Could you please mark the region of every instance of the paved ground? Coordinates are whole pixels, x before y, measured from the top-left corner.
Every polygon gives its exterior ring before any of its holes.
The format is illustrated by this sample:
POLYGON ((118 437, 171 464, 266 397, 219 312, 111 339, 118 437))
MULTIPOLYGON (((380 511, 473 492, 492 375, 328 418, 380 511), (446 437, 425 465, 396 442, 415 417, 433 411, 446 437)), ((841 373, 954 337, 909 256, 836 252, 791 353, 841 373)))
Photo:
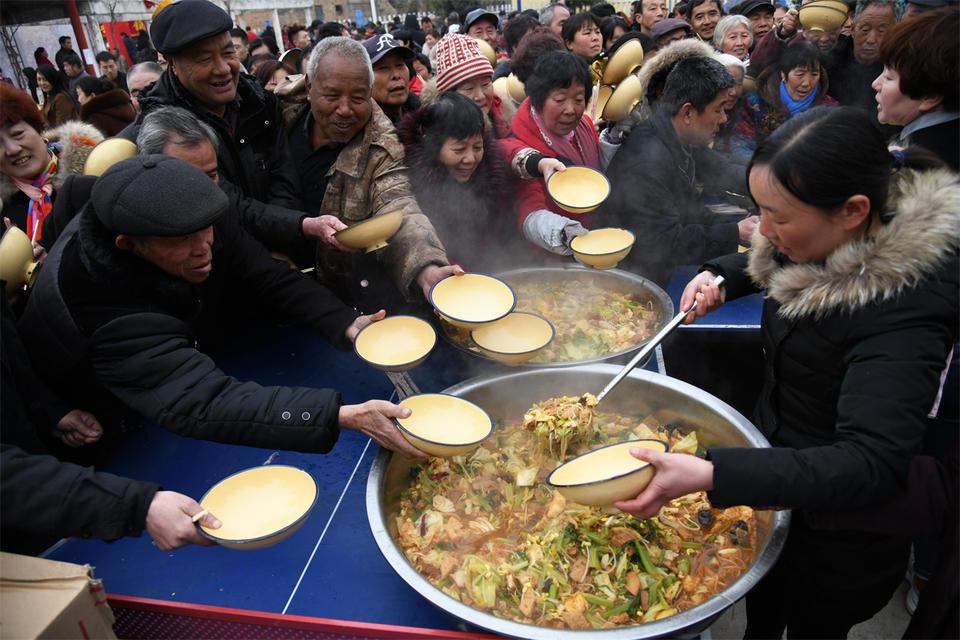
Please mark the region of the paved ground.
MULTIPOLYGON (((909 622, 909 617, 904 604, 907 586, 905 581, 884 609, 871 619, 854 627, 848 637, 851 640, 895 640, 901 637, 909 622)), ((742 637, 746 622, 746 617, 743 600, 726 612, 708 631, 700 637, 704 640, 730 640, 742 637)))

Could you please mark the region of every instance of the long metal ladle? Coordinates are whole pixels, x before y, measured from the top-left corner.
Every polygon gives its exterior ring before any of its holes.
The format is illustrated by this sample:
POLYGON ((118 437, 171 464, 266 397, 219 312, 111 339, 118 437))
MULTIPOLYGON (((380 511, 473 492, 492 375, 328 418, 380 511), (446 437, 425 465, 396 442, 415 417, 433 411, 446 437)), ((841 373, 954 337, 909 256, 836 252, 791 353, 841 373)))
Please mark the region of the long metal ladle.
MULTIPOLYGON (((681 323, 686 316, 697 308, 698 303, 696 299, 689 309, 679 312, 674 318, 649 340, 647 344, 636 354, 604 388, 596 397, 599 404, 633 368, 645 358, 681 323)), ((717 276, 712 282, 719 287, 724 281, 724 276, 717 276)))

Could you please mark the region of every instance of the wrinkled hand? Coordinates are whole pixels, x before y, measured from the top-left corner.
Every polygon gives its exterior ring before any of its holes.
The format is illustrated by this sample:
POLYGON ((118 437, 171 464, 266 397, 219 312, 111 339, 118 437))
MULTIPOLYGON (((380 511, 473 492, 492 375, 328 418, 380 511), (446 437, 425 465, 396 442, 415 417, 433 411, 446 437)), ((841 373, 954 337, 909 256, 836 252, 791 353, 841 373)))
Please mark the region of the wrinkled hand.
POLYGON ((739 240, 742 245, 749 246, 751 238, 759 222, 759 217, 754 215, 740 220, 737 224, 738 226, 739 240))
POLYGON ((779 33, 781 37, 786 38, 790 37, 797 32, 799 24, 799 15, 797 10, 791 7, 782 18, 779 33))
POLYGON ((382 309, 373 314, 360 316, 353 321, 346 329, 345 334, 351 343, 355 341, 356 337, 361 330, 372 323, 383 319, 386 315, 386 311, 382 309))
MULTIPOLYGON (((203 510, 197 502, 188 496, 170 491, 157 491, 147 512, 146 528, 156 547, 164 551, 175 549, 190 544, 205 546, 214 546, 215 542, 201 535, 191 518, 203 510)), ((221 522, 212 514, 207 513, 200 521, 203 526, 215 529, 221 527, 221 522)))
POLYGON ((103 433, 103 428, 93 414, 79 409, 74 409, 64 415, 56 425, 55 434, 67 445, 71 447, 78 447, 98 441, 103 433))
POLYGON ((709 271, 704 271, 696 275, 686 286, 681 296, 679 306, 681 310, 688 310, 696 300, 697 308, 684 319, 684 324, 690 324, 698 317, 702 317, 715 310, 725 302, 726 291, 715 284, 716 274, 709 271))
POLYGON ((559 171, 566 171, 566 166, 561 161, 555 158, 543 158, 538 163, 538 170, 543 177, 545 183, 553 174, 559 171))
POLYGON ((613 506, 642 519, 656 515, 664 504, 670 500, 702 490, 711 490, 713 486, 713 463, 692 455, 664 453, 644 448, 633 447, 630 451, 635 458, 652 464, 656 469, 656 473, 648 486, 638 497, 632 500, 615 502, 613 506))
POLYGON ((319 238, 322 243, 334 249, 342 252, 353 253, 360 251, 346 246, 336 239, 335 234, 339 231, 347 228, 347 225, 336 217, 331 215, 322 215, 315 217, 309 217, 304 219, 302 225, 303 234, 306 236, 319 238))
POLYGON ((420 459, 428 457, 425 453, 412 446, 403 436, 393 421, 393 418, 405 418, 410 416, 410 410, 383 400, 371 400, 359 405, 345 405, 340 408, 339 415, 339 426, 343 428, 363 433, 385 448, 402 454, 410 458, 420 459))
POLYGON ((430 291, 434 284, 440 280, 451 275, 458 276, 465 273, 459 265, 450 265, 441 267, 436 265, 429 265, 423 269, 417 277, 417 282, 423 292, 424 297, 428 300, 430 291))

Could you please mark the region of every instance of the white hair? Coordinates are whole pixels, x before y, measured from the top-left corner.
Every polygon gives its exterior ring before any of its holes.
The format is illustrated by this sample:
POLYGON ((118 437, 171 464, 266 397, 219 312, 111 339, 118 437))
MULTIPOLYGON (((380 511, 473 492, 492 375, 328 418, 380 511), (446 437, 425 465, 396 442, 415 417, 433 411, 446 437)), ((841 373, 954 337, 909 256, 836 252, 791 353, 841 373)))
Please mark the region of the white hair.
POLYGON ((751 45, 753 41, 753 36, 752 23, 746 16, 740 15, 727 15, 720 19, 715 28, 712 43, 715 48, 720 52, 724 38, 731 29, 738 25, 742 25, 746 26, 751 36, 751 45))
POLYGON ((735 56, 727 53, 716 52, 713 57, 726 67, 736 66, 744 70, 746 69, 746 63, 735 56))
POLYGON ((306 65, 306 70, 308 78, 311 82, 315 81, 321 60, 329 54, 334 54, 344 58, 354 60, 364 65, 368 73, 370 86, 372 89, 374 82, 374 74, 370 57, 363 45, 349 37, 338 36, 325 38, 318 43, 312 50, 306 65))

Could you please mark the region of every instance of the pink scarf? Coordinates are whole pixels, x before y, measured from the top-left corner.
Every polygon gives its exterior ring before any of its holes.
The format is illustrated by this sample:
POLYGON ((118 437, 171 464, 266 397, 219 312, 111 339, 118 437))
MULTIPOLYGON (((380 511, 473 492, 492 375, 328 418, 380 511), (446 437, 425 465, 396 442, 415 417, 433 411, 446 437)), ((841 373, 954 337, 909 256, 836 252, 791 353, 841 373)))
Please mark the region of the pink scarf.
POLYGON ((549 131, 538 112, 531 104, 529 108, 532 118, 545 142, 557 155, 568 159, 576 163, 600 170, 599 151, 599 146, 594 133, 592 124, 586 115, 582 116, 580 121, 574 129, 565 136, 559 137, 549 131))
POLYGON ((30 203, 28 212, 26 233, 31 241, 37 242, 41 239, 43 222, 52 210, 52 200, 53 184, 52 180, 56 173, 58 166, 57 154, 51 152, 49 162, 45 170, 30 183, 13 177, 14 184, 30 199, 30 203))

